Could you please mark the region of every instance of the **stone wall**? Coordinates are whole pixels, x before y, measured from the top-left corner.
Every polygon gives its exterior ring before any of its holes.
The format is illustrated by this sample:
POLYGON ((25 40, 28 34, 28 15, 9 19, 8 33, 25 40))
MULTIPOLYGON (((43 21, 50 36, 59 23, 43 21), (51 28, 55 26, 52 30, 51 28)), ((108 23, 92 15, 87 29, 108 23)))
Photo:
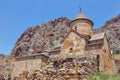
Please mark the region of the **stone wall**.
POLYGON ((53 65, 55 70, 57 71, 56 74, 57 74, 56 77, 62 76, 63 78, 63 80, 69 79, 73 80, 78 79, 82 79, 86 78, 92 74, 93 74, 99 70, 99 60, 98 55, 78 55, 76 56, 69 56, 65 58, 56 60, 57 61, 53 61, 53 65))
POLYGON ((28 56, 24 57, 16 58, 16 61, 14 62, 14 66, 12 74, 12 79, 15 77, 17 77, 21 75, 26 71, 32 71, 39 70, 45 67, 46 63, 47 63, 48 57, 44 55, 40 54, 41 55, 36 55, 30 56, 26 57, 28 56))
POLYGON ((20 76, 16 77, 16 79, 15 80, 17 79, 22 80, 20 79, 25 79, 30 80, 30 79, 34 80, 32 79, 43 80, 76 80, 80 79, 81 80, 89 78, 87 77, 95 73, 99 70, 98 67, 99 69, 98 65, 99 67, 98 55, 78 55, 76 56, 72 56, 61 58, 56 57, 56 59, 54 56, 54 60, 52 57, 52 59, 50 58, 48 62, 48 63, 44 69, 35 70, 33 71, 26 71, 26 72, 24 71, 20 76))
MULTIPOLYGON (((104 42, 102 49, 102 53, 100 55, 100 61, 104 66, 103 65, 102 70, 103 68, 102 73, 109 74, 113 74, 117 73, 117 69, 116 66, 115 61, 112 54, 111 53, 107 39, 107 38, 105 35, 104 42)), ((101 66, 101 65, 100 64, 100 66, 101 66)))

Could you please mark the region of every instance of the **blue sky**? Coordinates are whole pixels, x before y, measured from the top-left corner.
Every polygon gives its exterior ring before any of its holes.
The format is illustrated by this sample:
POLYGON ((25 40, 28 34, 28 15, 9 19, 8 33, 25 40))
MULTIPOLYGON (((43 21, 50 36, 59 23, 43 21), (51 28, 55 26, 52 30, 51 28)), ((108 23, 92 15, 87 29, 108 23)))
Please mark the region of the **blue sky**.
POLYGON ((13 48, 17 40, 24 31, 28 28, 32 26, 41 24, 46 22, 50 20, 53 20, 60 17, 66 17, 70 19, 72 19, 76 16, 79 11, 79 6, 83 7, 82 8, 82 11, 91 19, 94 21, 94 28, 100 28, 105 22, 113 17, 118 16, 116 15, 120 14, 120 0, 0 0, 0 53, 9 54, 13 48))

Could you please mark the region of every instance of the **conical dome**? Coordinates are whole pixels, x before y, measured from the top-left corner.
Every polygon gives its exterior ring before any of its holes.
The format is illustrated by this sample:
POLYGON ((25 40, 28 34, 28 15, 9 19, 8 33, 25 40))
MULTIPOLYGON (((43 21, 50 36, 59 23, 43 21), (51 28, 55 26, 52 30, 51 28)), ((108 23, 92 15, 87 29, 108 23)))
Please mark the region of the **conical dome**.
POLYGON ((79 14, 73 19, 84 19, 82 18, 86 19, 90 19, 82 12, 79 12, 79 14))
POLYGON ((75 18, 71 21, 69 25, 75 21, 80 20, 85 20, 90 22, 91 26, 95 25, 94 24, 92 20, 90 19, 80 10, 80 11, 75 18))

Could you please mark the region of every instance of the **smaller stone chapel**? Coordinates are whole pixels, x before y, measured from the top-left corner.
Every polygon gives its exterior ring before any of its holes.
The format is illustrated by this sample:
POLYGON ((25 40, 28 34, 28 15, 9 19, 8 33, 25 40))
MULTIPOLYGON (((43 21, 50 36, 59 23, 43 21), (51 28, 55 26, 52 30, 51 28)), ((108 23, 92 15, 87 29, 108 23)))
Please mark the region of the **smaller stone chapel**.
MULTIPOLYGON (((41 74, 41 80, 49 80, 46 78, 50 78, 50 80, 75 80, 82 79, 86 78, 92 74, 98 72, 106 74, 112 74, 116 73, 116 66, 114 60, 114 58, 109 47, 108 40, 105 32, 103 32, 95 34, 93 32, 93 25, 94 25, 93 21, 86 16, 81 10, 78 14, 69 24, 70 31, 62 41, 60 47, 54 48, 54 50, 50 51, 46 51, 42 53, 34 55, 23 57, 16 57, 12 74, 12 78, 16 77, 20 75, 22 76, 23 71, 28 71, 26 72, 30 73, 30 71, 34 71, 38 70, 39 74, 41 74)), ((29 76, 24 76, 25 79, 25 77, 27 78, 29 76)))

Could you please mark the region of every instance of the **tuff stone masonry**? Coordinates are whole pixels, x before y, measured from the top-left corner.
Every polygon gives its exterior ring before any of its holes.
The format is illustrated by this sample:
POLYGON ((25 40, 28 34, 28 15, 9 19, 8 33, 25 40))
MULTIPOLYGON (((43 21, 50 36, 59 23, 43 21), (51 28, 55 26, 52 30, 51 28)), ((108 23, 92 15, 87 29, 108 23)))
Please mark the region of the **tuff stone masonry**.
POLYGON ((69 23, 70 31, 62 41, 61 44, 61 46, 59 47, 54 48, 52 51, 45 51, 41 53, 27 56, 23 57, 16 57, 12 74, 12 80, 80 80, 87 79, 90 75, 95 73, 98 72, 106 74, 112 74, 116 73, 116 66, 114 60, 114 58, 110 50, 107 38, 105 32, 94 34, 92 29, 94 24, 90 19, 85 16, 83 12, 79 11, 81 12, 69 23))

